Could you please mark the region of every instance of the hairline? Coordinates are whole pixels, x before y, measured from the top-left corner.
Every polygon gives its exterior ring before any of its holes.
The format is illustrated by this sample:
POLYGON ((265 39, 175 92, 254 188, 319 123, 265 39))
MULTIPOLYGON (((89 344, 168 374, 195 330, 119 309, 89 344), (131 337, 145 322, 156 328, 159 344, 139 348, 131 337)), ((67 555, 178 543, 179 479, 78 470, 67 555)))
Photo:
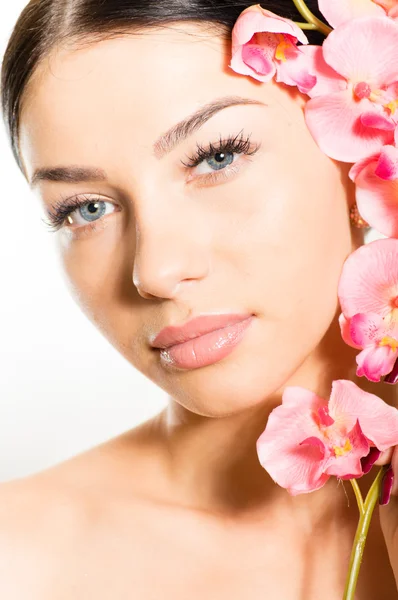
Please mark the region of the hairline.
POLYGON ((183 33, 194 37, 198 35, 198 29, 212 32, 212 36, 218 36, 226 40, 230 40, 230 32, 228 27, 219 23, 211 21, 189 19, 173 20, 166 23, 125 25, 127 27, 110 27, 95 31, 81 31, 75 32, 66 30, 58 35, 56 41, 46 49, 35 66, 21 94, 18 107, 18 128, 15 132, 17 145, 17 149, 24 177, 28 180, 26 168, 24 163, 20 146, 20 132, 22 113, 29 103, 34 85, 40 82, 40 77, 44 77, 49 71, 45 66, 55 51, 65 47, 72 53, 87 49, 98 43, 130 36, 138 36, 162 30, 182 31, 176 25, 194 26, 191 32, 184 29, 183 33))

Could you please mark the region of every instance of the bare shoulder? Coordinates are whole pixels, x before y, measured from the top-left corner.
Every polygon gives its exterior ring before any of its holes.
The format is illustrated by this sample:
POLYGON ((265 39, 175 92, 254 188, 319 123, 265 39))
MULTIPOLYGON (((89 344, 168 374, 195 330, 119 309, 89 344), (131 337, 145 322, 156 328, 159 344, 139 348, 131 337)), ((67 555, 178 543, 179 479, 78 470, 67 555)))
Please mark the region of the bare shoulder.
MULTIPOLYGON (((106 534, 102 535, 112 518, 112 512, 118 515, 117 505, 123 505, 123 495, 132 497, 131 490, 124 489, 127 480, 132 487, 134 477, 126 477, 126 460, 122 459, 126 436, 119 436, 36 474, 0 484, 0 597, 9 600, 44 600, 64 597, 60 590, 65 576, 71 581, 84 562, 85 556, 101 540, 106 540, 106 534)), ((73 597, 73 592, 69 590, 65 597, 73 597)))
MULTIPOLYGON (((74 598, 87 598, 114 560, 113 572, 120 570, 120 548, 125 547, 124 555, 134 562, 139 562, 142 543, 146 538, 143 524, 151 521, 147 514, 153 504, 148 498, 157 496, 160 477, 158 454, 159 435, 158 422, 155 417, 126 432, 33 475, 0 484, 0 597, 9 600, 59 600, 74 598), (100 570, 99 565, 109 566, 100 570)), ((111 582, 129 580, 115 575, 111 582)), ((102 596, 99 589, 96 597, 102 596)), ((131 573, 130 564, 126 570, 131 573)))
POLYGON ((62 473, 65 469, 61 468, 50 473, 47 472, 0 484, 0 597, 10 600, 20 600, 28 598, 35 600, 39 598, 43 600, 49 597, 46 590, 52 578, 58 571, 62 557, 67 555, 73 547, 81 542, 89 512, 87 498, 67 482, 62 482, 62 473))
MULTIPOLYGON (((77 571, 83 566, 88 565, 87 556, 112 543, 112 536, 122 536, 121 532, 127 531, 131 541, 134 537, 141 511, 145 505, 140 499, 144 472, 148 472, 146 426, 132 430, 79 454, 52 467, 30 476, 0 484, 0 597, 9 600, 54 600, 54 590, 62 585, 63 577, 70 581, 81 576, 77 571)), ((66 597, 73 595, 70 588, 66 597)))

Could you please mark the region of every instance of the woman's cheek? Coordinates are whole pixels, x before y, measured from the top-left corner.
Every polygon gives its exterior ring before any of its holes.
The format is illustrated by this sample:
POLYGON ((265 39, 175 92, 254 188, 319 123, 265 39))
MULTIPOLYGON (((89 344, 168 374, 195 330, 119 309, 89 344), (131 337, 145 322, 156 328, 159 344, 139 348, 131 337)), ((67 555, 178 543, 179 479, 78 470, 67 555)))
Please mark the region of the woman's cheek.
POLYGON ((127 249, 123 246, 122 229, 121 224, 113 217, 107 219, 105 223, 98 225, 98 230, 93 233, 81 234, 77 237, 67 229, 61 230, 58 234, 58 251, 62 268, 64 272, 67 284, 74 299, 90 319, 95 320, 97 315, 103 310, 109 310, 116 298, 120 287, 121 275, 125 268, 124 257, 127 249))

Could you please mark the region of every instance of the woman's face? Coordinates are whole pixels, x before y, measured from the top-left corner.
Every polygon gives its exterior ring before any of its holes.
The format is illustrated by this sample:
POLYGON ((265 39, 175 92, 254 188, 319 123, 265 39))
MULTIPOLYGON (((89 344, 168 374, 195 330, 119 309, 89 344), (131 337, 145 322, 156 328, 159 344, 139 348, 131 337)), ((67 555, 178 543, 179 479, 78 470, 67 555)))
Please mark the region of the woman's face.
POLYGON ((81 211, 75 208, 57 233, 59 253, 73 296, 91 320, 127 360, 189 410, 203 415, 222 416, 256 405, 281 387, 316 349, 338 310, 337 286, 343 262, 353 248, 346 205, 352 192, 344 169, 319 151, 303 120, 304 97, 292 88, 274 83, 263 84, 229 69, 230 44, 192 24, 183 27, 154 31, 96 43, 86 49, 60 48, 41 64, 27 91, 21 118, 21 150, 28 178, 46 210, 54 212, 58 201, 77 199, 87 204, 81 211), (182 324, 199 315, 210 313, 247 313, 256 315, 238 347, 226 358, 202 368, 180 369, 161 360, 159 351, 151 347, 150 341, 164 326, 182 324), (220 139, 237 138, 251 154, 225 152, 223 158, 216 154, 192 167, 199 144, 205 151, 211 142, 216 148, 220 139), (158 141, 168 130, 208 104, 228 98, 230 105, 219 111, 208 109, 204 119, 184 128, 177 142, 172 135, 158 141), (96 169, 96 178, 78 171, 73 178, 59 172, 49 181, 43 174, 32 184, 36 170, 63 166, 96 169))

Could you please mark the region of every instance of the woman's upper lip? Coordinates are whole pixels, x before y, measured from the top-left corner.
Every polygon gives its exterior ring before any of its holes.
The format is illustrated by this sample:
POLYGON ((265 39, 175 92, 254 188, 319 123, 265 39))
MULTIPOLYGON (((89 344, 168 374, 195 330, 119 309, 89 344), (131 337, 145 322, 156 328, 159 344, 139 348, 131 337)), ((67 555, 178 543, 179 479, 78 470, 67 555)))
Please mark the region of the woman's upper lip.
POLYGON ((151 343, 154 348, 166 348, 179 343, 182 343, 210 332, 236 324, 253 316, 251 312, 247 314, 223 314, 203 315, 193 319, 182 326, 169 326, 161 330, 151 343))

